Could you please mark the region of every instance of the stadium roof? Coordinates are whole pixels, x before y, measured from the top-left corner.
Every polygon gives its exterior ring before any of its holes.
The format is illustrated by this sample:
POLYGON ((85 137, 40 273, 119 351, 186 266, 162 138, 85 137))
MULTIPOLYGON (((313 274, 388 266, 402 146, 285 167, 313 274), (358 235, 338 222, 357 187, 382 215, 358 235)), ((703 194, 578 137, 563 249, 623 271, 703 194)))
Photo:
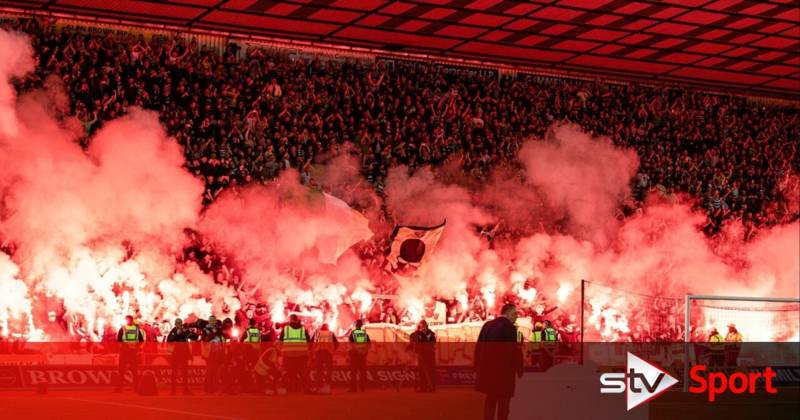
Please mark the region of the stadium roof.
POLYGON ((196 28, 375 48, 384 50, 429 54, 527 66, 553 71, 665 81, 762 95, 799 98, 800 93, 800 3, 796 0, 749 1, 745 0, 542 0, 520 1, 496 0, 413 0, 391 1, 363 0, 68 0, 0 0, 0 5, 59 12, 186 26, 196 28))

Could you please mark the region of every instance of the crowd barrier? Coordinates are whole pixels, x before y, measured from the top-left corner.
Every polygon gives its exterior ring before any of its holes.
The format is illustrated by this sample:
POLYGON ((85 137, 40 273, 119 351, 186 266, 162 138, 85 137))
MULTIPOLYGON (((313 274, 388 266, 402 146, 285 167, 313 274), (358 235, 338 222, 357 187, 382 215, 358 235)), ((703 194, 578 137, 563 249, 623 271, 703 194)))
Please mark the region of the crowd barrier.
MULTIPOLYGON (((276 376, 286 375, 288 367, 287 358, 300 355, 305 358, 300 368, 310 384, 320 380, 320 347, 304 346, 300 350, 287 348, 280 343, 143 343, 137 344, 115 343, 16 343, 0 342, 0 389, 29 389, 43 386, 55 388, 109 387, 118 383, 121 376, 126 384, 132 382, 134 367, 139 377, 150 377, 158 387, 171 386, 176 369, 186 369, 185 379, 191 385, 206 385, 209 374, 218 375, 220 383, 238 384, 243 388, 255 377, 258 361, 264 361, 276 376)), ((365 356, 368 387, 412 387, 418 379, 420 360, 430 360, 438 385, 464 387, 474 385, 476 374, 476 354, 480 353, 484 364, 496 364, 501 370, 512 357, 520 357, 523 369, 529 371, 546 370, 554 365, 584 363, 600 372, 625 371, 627 353, 632 353, 657 365, 676 377, 682 377, 687 361, 690 366, 709 363, 709 347, 704 344, 687 344, 585 343, 582 347, 578 344, 560 343, 549 346, 509 343, 442 342, 434 344, 415 344, 399 341, 395 342, 374 342, 368 345, 342 343, 331 349, 330 385, 343 387, 349 384, 352 376, 351 363, 354 354, 365 356)), ((738 347, 735 359, 714 368, 722 370, 758 371, 768 366, 778 371, 777 384, 800 384, 800 343, 745 343, 738 347)), ((404 338, 403 329, 384 329, 386 334, 395 333, 398 340, 404 338)))

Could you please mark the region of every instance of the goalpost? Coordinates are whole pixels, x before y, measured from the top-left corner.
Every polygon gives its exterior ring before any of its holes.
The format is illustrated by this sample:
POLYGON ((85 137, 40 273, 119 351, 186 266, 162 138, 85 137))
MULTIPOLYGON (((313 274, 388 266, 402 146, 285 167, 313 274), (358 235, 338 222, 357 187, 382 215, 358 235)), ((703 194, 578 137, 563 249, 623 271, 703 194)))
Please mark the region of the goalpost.
POLYGON ((727 332, 727 326, 733 324, 742 335, 742 342, 800 342, 800 297, 790 298, 740 297, 704 295, 686 295, 684 309, 685 313, 684 338, 686 347, 684 351, 684 392, 688 391, 688 370, 690 355, 694 350, 691 342, 708 342, 707 336, 713 327, 724 337, 727 332))
POLYGON ((692 342, 693 327, 699 327, 695 331, 699 330, 707 333, 712 328, 717 328, 721 335, 725 336, 727 325, 734 324, 742 335, 744 341, 756 342, 797 341, 800 330, 800 297, 790 298, 742 297, 703 295, 686 295, 685 300, 685 321, 684 334, 685 342, 692 342))
MULTIPOLYGON (((710 332, 715 327, 724 338, 728 332, 728 325, 734 324, 741 335, 743 342, 790 342, 790 346, 766 346, 778 353, 763 353, 764 346, 743 345, 741 356, 736 358, 745 366, 755 366, 774 356, 778 359, 786 360, 782 352, 787 348, 791 350, 789 360, 796 365, 800 353, 794 350, 800 345, 800 297, 783 298, 706 295, 685 295, 681 297, 642 294, 583 280, 581 284, 580 328, 580 362, 585 363, 584 343, 632 341, 637 343, 636 327, 644 325, 646 329, 646 342, 667 343, 684 343, 682 351, 683 363, 684 390, 688 390, 689 362, 697 357, 707 357, 708 353, 701 350, 708 345, 710 332)), ((668 346, 670 353, 677 346, 668 346)), ((674 354, 677 359, 682 355, 674 354)))

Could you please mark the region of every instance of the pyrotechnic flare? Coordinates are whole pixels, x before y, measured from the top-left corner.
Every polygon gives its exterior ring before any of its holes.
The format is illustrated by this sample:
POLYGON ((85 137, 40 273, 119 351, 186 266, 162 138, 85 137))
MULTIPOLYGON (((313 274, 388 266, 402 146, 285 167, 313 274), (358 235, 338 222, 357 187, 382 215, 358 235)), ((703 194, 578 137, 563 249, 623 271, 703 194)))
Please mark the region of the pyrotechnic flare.
MULTIPOLYGON (((777 296, 796 295, 800 282, 800 223, 761 230, 753 242, 740 241, 735 222, 727 228, 726 248, 699 230, 706 217, 691 210, 691 198, 678 196, 665 200, 657 192, 632 216, 618 219, 617 212, 630 195, 630 183, 639 163, 635 151, 616 147, 606 138, 594 138, 570 125, 555 125, 545 139, 528 139, 517 157, 525 176, 506 176, 503 168, 478 187, 449 163, 440 168, 390 168, 383 203, 358 177, 357 165, 347 156, 338 156, 314 175, 327 192, 301 184, 298 171, 286 170, 274 181, 222 193, 210 206, 202 207, 203 182, 185 170, 182 148, 163 131, 156 114, 132 108, 124 117, 104 124, 83 151, 76 141, 77 135, 52 115, 62 105, 53 89, 16 96, 9 80, 33 69, 32 53, 26 39, 0 30, 0 242, 8 252, 0 251, 0 323, 4 334, 18 334, 33 340, 63 338, 54 318, 69 319, 85 339, 98 340, 118 327, 124 316, 131 313, 144 320, 218 316, 233 317, 243 300, 267 303, 272 322, 284 322, 288 311, 300 312, 317 321, 349 323, 349 310, 339 310, 354 300, 362 313, 372 305, 376 287, 384 280, 348 248, 376 234, 386 239, 387 222, 379 218, 383 208, 397 226, 429 226, 428 230, 406 232, 389 254, 390 261, 425 265, 412 276, 395 278, 391 285, 408 322, 417 322, 435 299, 455 299, 462 310, 483 304, 490 314, 510 296, 527 307, 542 302, 559 306, 554 316, 579 313, 580 301, 575 292, 582 279, 630 291, 682 298, 686 293, 777 296), (238 268, 213 278, 194 261, 183 259, 184 248, 200 237, 215 256, 232 256, 238 268), (369 219, 347 205, 359 204, 369 219)), ((586 327, 604 340, 627 339, 648 320, 635 315, 650 307, 647 301, 611 293, 588 296, 586 327)), ((796 327, 781 326, 763 337, 797 337, 796 327)), ((781 191, 794 191, 796 175, 790 175, 781 191)))

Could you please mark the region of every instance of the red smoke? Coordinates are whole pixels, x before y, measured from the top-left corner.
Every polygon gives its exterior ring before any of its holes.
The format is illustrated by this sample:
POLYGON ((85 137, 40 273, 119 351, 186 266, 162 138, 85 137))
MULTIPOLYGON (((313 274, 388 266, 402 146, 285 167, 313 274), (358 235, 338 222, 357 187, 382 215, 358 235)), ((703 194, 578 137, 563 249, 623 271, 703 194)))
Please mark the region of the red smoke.
MULTIPOLYGON (((32 70, 31 50, 24 38, 0 30, 0 240, 17 246, 13 256, 0 252, 0 326, 37 340, 56 337, 46 324, 46 312, 63 308, 97 339, 126 314, 138 312, 146 321, 212 314, 230 316, 248 297, 268 301, 278 321, 288 301, 315 308, 324 300, 333 308, 329 314, 314 308, 316 317, 336 322, 336 304, 352 300, 367 308, 373 279, 353 252, 344 253, 334 265, 323 261, 320 254, 347 235, 345 216, 330 216, 323 195, 300 184, 297 171, 287 170, 275 181, 223 194, 202 213, 202 182, 183 169, 183 155, 177 143, 166 135, 155 114, 133 108, 124 118, 108 123, 94 136, 86 152, 79 147, 74 123, 56 118, 65 96, 55 86, 17 98, 8 80, 32 70), (245 271, 241 284, 219 284, 192 263, 178 263, 185 241, 184 228, 197 229, 223 252, 234 256, 245 271)), ((573 126, 555 126, 545 140, 528 140, 519 154, 525 177, 508 168, 499 169, 485 185, 476 185, 447 165, 440 169, 418 168, 410 175, 406 167, 393 168, 387 178, 384 205, 397 224, 426 226, 448 221, 435 253, 418 277, 400 284, 397 302, 419 314, 423 303, 436 297, 465 299, 466 293, 479 294, 496 304, 508 292, 526 301, 560 307, 566 314, 578 312, 580 279, 647 294, 681 297, 687 293, 769 296, 796 295, 800 281, 798 222, 762 231, 754 242, 746 243, 732 233, 710 240, 699 230, 706 217, 691 210, 687 197, 652 197, 641 212, 621 221, 616 215, 639 164, 635 151, 615 148, 608 139, 592 138, 573 126), (491 247, 475 227, 498 224, 522 237, 497 237, 491 247)), ((345 152, 315 169, 314 177, 328 192, 363 210, 374 233, 385 234, 389 227, 381 218, 381 201, 358 173, 358 163, 345 152)), ((592 301, 589 325, 602 339, 618 339, 631 331, 635 321, 631 306, 642 302, 601 295, 592 301)))

